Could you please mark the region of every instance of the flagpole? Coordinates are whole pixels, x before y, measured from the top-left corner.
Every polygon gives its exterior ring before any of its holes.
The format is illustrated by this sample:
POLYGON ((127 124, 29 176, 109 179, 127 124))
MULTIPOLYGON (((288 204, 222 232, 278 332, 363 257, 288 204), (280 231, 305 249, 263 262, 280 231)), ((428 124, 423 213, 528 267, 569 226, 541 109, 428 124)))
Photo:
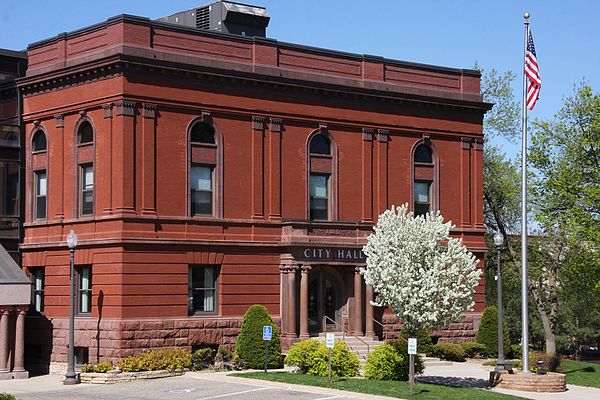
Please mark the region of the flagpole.
POLYGON ((522 367, 523 373, 530 374, 528 354, 529 352, 528 343, 528 267, 527 261, 528 249, 527 196, 527 78, 525 74, 525 59, 527 51, 527 44, 529 33, 529 13, 525 12, 523 16, 525 28, 524 47, 523 60, 524 64, 523 73, 523 110, 522 133, 522 180, 521 223, 521 254, 522 274, 521 278, 522 294, 522 367))

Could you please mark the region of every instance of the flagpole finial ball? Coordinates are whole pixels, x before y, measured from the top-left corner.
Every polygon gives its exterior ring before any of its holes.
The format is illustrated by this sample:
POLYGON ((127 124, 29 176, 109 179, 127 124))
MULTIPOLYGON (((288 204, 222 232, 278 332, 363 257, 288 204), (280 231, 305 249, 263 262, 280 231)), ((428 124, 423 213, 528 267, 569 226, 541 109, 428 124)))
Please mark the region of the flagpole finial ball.
POLYGON ((525 19, 529 19, 530 15, 528 12, 525 12, 523 15, 523 16, 525 19))

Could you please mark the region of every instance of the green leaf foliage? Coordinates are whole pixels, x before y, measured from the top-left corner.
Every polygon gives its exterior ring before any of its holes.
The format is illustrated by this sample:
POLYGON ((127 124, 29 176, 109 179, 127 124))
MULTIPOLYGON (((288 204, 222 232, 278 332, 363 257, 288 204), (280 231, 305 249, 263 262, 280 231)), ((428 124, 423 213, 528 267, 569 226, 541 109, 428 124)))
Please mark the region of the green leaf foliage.
POLYGON ((417 330, 416 335, 411 335, 407 330, 403 328, 400 333, 400 335, 406 342, 409 337, 413 337, 417 339, 417 353, 422 354, 431 355, 433 352, 433 343, 431 338, 428 333, 427 329, 421 329, 417 330))
POLYGON ((192 353, 192 368, 195 372, 209 367, 214 364, 215 356, 215 349, 208 347, 206 348, 201 348, 197 350, 192 353))
POLYGON ((189 369, 191 366, 191 353, 185 349, 177 348, 169 348, 165 349, 152 349, 133 356, 126 357, 118 367, 125 372, 149 371, 164 370, 172 370, 189 369))
MULTIPOLYGON (((484 355, 491 357, 497 357, 498 353, 498 314, 496 306, 488 306, 484 311, 476 338, 477 342, 483 344, 485 347, 484 355)), ((504 342, 504 349, 509 350, 511 345, 506 324, 503 325, 504 342)))
MULTIPOLYGON (((400 373, 400 380, 404 381, 408 380, 409 374, 409 360, 410 358, 408 352, 408 342, 404 338, 400 337, 397 341, 393 342, 393 346, 394 346, 398 354, 402 357, 404 361, 401 368, 400 373)), ((415 375, 422 374, 425 368, 421 358, 418 354, 414 355, 415 375)))
POLYGON ((372 352, 368 356, 364 375, 366 379, 381 380, 401 380, 404 369, 404 357, 399 353, 394 345, 387 343, 386 344, 379 346, 372 352))
POLYGON ((484 352, 486 348, 483 344, 475 342, 465 342, 460 344, 460 345, 463 349, 467 358, 472 358, 476 357, 480 355, 484 352))
POLYGON ((466 361, 466 352, 460 344, 450 343, 441 343, 433 346, 433 352, 434 356, 444 360, 451 361, 462 362, 466 361))
POLYGON ((260 369, 264 368, 264 358, 265 344, 262 337, 263 326, 272 326, 272 339, 269 343, 267 362, 268 368, 278 368, 282 365, 280 335, 278 327, 268 313, 267 309, 261 305, 253 305, 246 311, 236 344, 236 353, 239 357, 241 367, 248 368, 260 369))
POLYGON ((16 400, 15 396, 12 395, 7 393, 0 393, 0 400, 16 400))
POLYGON ((83 364, 81 368, 81 372, 86 373, 105 373, 115 368, 112 362, 113 361, 104 361, 94 364, 83 364))
MULTIPOLYGON (((291 347, 285 360, 285 364, 298 367, 298 372, 319 376, 328 376, 328 369, 329 349, 325 347, 325 343, 310 339, 298 342, 291 347)), ((359 365, 357 355, 350 351, 345 342, 338 340, 331 351, 331 366, 332 376, 339 377, 351 377, 358 375, 359 365)))

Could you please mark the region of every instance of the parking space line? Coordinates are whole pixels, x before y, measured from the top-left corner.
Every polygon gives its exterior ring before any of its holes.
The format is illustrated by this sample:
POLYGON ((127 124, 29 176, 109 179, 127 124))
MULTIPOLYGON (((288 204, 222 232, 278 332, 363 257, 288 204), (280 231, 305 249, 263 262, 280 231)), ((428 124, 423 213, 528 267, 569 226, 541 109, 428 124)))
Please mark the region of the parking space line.
POLYGON ((244 394, 257 391, 273 389, 274 388, 268 387, 261 387, 259 388, 242 391, 225 394, 208 397, 197 399, 198 400, 206 400, 222 398, 232 396, 244 394))
POLYGON ((341 398, 338 396, 330 396, 332 397, 327 397, 315 399, 313 400, 328 400, 332 399, 341 398))

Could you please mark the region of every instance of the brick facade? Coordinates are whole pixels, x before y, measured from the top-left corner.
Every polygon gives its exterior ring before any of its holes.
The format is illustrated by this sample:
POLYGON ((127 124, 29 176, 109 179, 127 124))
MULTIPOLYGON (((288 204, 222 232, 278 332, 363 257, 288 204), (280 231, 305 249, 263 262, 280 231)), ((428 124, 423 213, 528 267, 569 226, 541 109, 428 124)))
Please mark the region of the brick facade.
MULTIPOLYGON (((413 201, 413 181, 424 180, 431 183, 431 207, 437 208, 458 227, 453 231, 480 259, 484 259, 482 118, 489 105, 482 102, 477 71, 429 66, 300 46, 267 39, 233 36, 169 25, 139 17, 123 16, 29 46, 29 68, 23 81, 25 130, 27 134, 27 195, 23 266, 45 268, 45 311, 30 321, 46 326, 45 343, 53 343, 47 361, 62 362, 66 353, 64 323, 68 315, 68 253, 64 240, 71 228, 80 236, 74 259, 77 266, 91 266, 91 313, 76 318, 76 342, 89 345, 89 357, 119 358, 146 347, 180 345, 189 347, 205 343, 232 345, 242 313, 253 303, 264 304, 281 325, 285 345, 321 330, 325 314, 356 335, 377 331, 369 315, 381 322, 392 316, 369 305, 372 294, 355 269, 365 264, 360 251, 378 215, 388 207, 413 201), (214 314, 188 316, 189 267, 195 265, 217 265, 214 314), (192 215, 190 174, 193 165, 210 169, 212 215, 192 215), (327 219, 310 220, 310 174, 327 175, 327 219), (35 218, 34 172, 48 171, 47 218, 35 218), (82 170, 93 165, 93 212, 82 214, 82 170), (191 133, 201 123, 215 132, 211 143, 191 143, 191 133), (414 165, 413 153, 420 144, 428 147, 434 156, 430 165, 414 165), (31 136, 41 129, 48 135, 47 152, 32 152, 31 136), (312 154, 309 149, 314 136, 324 136, 331 146, 329 154, 312 154), (93 127, 93 140, 82 144, 77 133, 85 123, 93 127)), ((464 323, 446 332, 460 341, 470 335, 472 323, 467 315, 464 323)), ((483 281, 476 291, 476 314, 484 309, 483 281)))

